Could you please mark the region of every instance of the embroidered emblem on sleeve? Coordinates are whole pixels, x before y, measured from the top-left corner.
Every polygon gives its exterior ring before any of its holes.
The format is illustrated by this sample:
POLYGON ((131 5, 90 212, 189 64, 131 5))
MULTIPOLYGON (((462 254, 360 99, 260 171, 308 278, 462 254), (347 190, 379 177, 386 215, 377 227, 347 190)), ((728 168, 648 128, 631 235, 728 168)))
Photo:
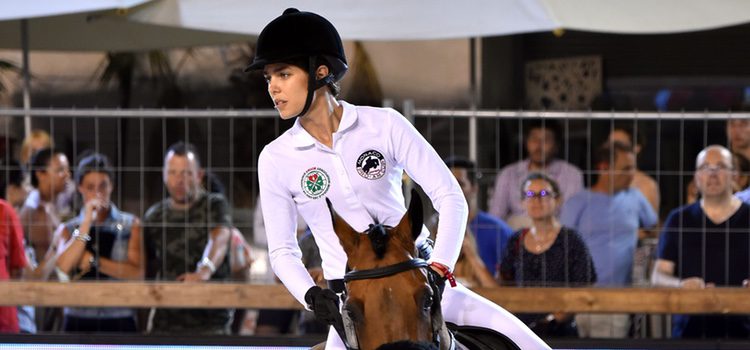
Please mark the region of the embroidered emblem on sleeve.
POLYGON ((384 157, 378 150, 368 150, 360 155, 357 160, 356 166, 358 174, 364 178, 371 180, 375 180, 384 176, 386 172, 386 162, 384 157))
POLYGON ((304 194, 312 199, 317 199, 324 195, 328 190, 330 186, 330 177, 324 170, 316 167, 314 167, 305 171, 301 179, 301 187, 304 194))

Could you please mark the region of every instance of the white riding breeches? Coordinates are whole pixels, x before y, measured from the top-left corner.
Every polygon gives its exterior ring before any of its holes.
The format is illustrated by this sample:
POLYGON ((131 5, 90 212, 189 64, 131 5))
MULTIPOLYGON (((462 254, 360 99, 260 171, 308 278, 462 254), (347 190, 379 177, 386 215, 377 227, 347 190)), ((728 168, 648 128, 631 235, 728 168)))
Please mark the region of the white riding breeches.
MULTIPOLYGON (((503 334, 524 350, 551 349, 548 345, 516 317, 501 307, 473 292, 459 283, 456 287, 452 288, 446 282, 446 286, 441 304, 443 316, 446 322, 450 322, 462 326, 474 326, 492 329, 503 334)), ((345 350, 345 346, 334 329, 330 327, 326 345, 326 350, 345 350)))

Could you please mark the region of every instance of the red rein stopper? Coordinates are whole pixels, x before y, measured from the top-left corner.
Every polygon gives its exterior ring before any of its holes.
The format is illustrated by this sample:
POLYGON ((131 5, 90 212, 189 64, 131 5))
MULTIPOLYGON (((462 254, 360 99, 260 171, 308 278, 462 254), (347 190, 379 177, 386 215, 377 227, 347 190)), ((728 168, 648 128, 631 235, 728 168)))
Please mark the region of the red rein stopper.
POLYGON ((449 281, 451 287, 456 287, 457 285, 455 278, 453 274, 448 267, 442 264, 435 262, 431 262, 429 266, 434 267, 443 273, 444 277, 449 281))

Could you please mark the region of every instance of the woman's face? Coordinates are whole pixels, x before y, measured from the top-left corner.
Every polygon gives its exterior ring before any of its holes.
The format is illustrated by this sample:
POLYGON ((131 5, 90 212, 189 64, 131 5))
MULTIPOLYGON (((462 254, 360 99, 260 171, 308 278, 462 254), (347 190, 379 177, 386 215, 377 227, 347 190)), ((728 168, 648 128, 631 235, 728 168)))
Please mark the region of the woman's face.
POLYGON ((108 174, 103 172, 94 172, 96 171, 85 174, 78 189, 82 196, 84 203, 86 203, 94 199, 98 199, 101 203, 100 207, 105 208, 109 207, 109 205, 112 189, 112 184, 108 174))
POLYGON ((304 107, 306 101, 308 89, 308 73, 302 69, 296 66, 284 63, 273 63, 265 66, 264 71, 264 76, 268 85, 268 92, 274 103, 274 108, 277 109, 282 119, 289 119, 298 115, 304 107))
POLYGON ((528 216, 532 219, 537 220, 544 219, 555 216, 558 204, 558 194, 554 192, 553 188, 547 181, 540 179, 536 179, 525 182, 523 193, 523 205, 526 210, 528 216))

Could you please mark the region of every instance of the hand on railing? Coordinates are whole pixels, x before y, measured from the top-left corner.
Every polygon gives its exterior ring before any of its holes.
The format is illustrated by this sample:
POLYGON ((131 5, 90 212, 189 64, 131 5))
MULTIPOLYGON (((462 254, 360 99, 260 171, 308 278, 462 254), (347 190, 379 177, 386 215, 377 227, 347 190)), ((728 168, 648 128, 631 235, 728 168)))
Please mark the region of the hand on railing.
POLYGON ((714 283, 706 283, 704 279, 699 277, 690 277, 692 278, 687 278, 680 281, 680 287, 687 289, 695 289, 712 288, 716 287, 714 283))
POLYGON ((191 283, 208 281, 211 275, 208 270, 199 270, 198 272, 190 273, 186 273, 181 275, 176 278, 177 281, 191 283))

